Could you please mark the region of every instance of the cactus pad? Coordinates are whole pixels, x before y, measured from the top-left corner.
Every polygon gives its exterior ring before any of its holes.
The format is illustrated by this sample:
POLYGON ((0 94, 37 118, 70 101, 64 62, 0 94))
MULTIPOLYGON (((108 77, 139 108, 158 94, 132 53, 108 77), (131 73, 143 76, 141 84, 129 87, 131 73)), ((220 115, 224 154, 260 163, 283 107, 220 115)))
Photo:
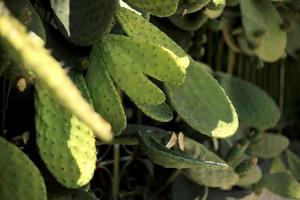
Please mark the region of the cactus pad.
POLYGON ((123 131, 126 126, 126 118, 122 104, 121 100, 117 91, 110 76, 107 71, 101 55, 101 46, 100 42, 96 42, 93 47, 90 57, 90 62, 88 66, 88 70, 86 76, 86 80, 91 96, 93 100, 95 111, 101 114, 107 121, 111 123, 112 127, 112 130, 115 135, 119 135, 123 131))
POLYGON ((171 39, 165 34, 156 27, 149 22, 147 21, 141 16, 125 8, 119 8, 116 13, 116 16, 118 21, 127 35, 144 41, 145 42, 151 44, 156 44, 169 50, 173 52, 180 60, 185 69, 188 67, 190 62, 188 56, 181 47, 180 47, 171 39))
POLYGON ((49 93, 55 97, 61 105, 71 112, 93 129, 98 137, 104 140, 112 140, 111 127, 107 122, 101 118, 101 116, 94 112, 92 108, 84 99, 80 94, 80 93, 71 80, 66 76, 65 72, 54 58, 50 56, 48 51, 43 46, 42 42, 29 34, 26 34, 25 27, 14 18, 12 16, 3 14, 4 15, 0 15, 0 37, 4 48, 12 60, 20 66, 24 67, 25 69, 34 73, 45 85, 49 93))
POLYGON ((289 150, 287 150, 286 153, 287 160, 289 169, 292 175, 298 180, 300 180, 300 160, 299 156, 296 155, 296 154, 289 150))
POLYGON ((218 169, 222 169, 227 168, 227 165, 222 162, 218 162, 196 158, 193 158, 186 154, 181 152, 169 149, 157 140, 151 137, 152 136, 148 133, 144 133, 140 132, 138 136, 139 136, 139 144, 140 144, 143 151, 153 162, 166 168, 175 168, 179 169, 188 168, 199 168, 218 169))
POLYGON ((174 14, 177 8, 179 0, 126 0, 126 1, 143 10, 149 12, 153 15, 160 17, 165 17, 174 14))
POLYGON ((261 158, 266 158, 264 159, 272 158, 278 156, 288 147, 289 143, 289 142, 288 138, 282 135, 269 133, 263 133, 257 142, 251 145, 250 144, 249 150, 252 154, 261 158))
POLYGON ((77 45, 86 46, 93 44, 94 42, 102 37, 104 33, 109 32, 113 21, 113 16, 118 4, 118 0, 87 0, 83 1, 79 0, 51 0, 51 6, 57 18, 57 24, 58 28, 63 35, 69 40, 73 43, 77 45))
POLYGON ((269 62, 273 62, 279 59, 283 56, 285 49, 287 41, 286 36, 286 32, 282 28, 283 21, 280 16, 276 8, 271 1, 265 0, 240 0, 240 5, 242 16, 242 22, 245 30, 246 36, 249 41, 254 44, 254 52, 263 60, 269 62))
POLYGON ((81 190, 68 191, 63 190, 58 192, 48 194, 48 200, 100 200, 92 193, 81 190))
MULTIPOLYGON (((238 182, 239 178, 239 177, 234 171, 231 167, 229 167, 225 169, 217 169, 201 168, 187 169, 183 172, 188 178, 198 184, 203 185, 210 187, 228 187, 234 185, 238 182)), ((195 159, 204 160, 208 160, 214 162, 220 163, 224 163, 225 165, 225 162, 215 154, 207 149, 206 147, 199 143, 191 139, 187 138, 185 138, 185 145, 186 151, 185 149, 186 154, 191 156, 195 159)))
POLYGON ((1 169, 0 178, 0 199, 7 200, 21 200, 25 199, 36 200, 46 200, 46 190, 43 179, 38 169, 26 155, 15 146, 2 138, 0 138, 0 171, 1 169))
MULTIPOLYGON (((37 135, 36 137, 40 155, 50 171, 60 183, 69 188, 78 188, 88 183, 93 176, 96 162, 96 154, 95 139, 92 130, 83 123, 76 117, 59 105, 53 96, 47 91, 42 83, 37 83, 36 86, 35 102, 36 112, 36 125, 37 135)), ((86 88, 82 86, 84 79, 83 78, 75 78, 74 81, 76 81, 80 88, 86 88)), ((85 89, 82 93, 86 92, 85 89)))
POLYGON ((295 178, 288 174, 288 173, 283 172, 281 173, 276 173, 265 175, 263 177, 255 187, 257 190, 260 189, 264 188, 264 187, 275 193, 280 195, 281 196, 294 199, 300 199, 300 185, 295 178))
POLYGON ((158 87, 148 80, 145 74, 146 74, 162 81, 175 84, 179 84, 183 82, 185 77, 183 66, 179 59, 172 52, 165 48, 159 46, 147 44, 142 41, 124 36, 110 35, 104 37, 102 42, 103 58, 107 69, 114 80, 127 95, 133 100, 139 103, 154 104, 162 104, 165 100, 165 95, 158 87))
POLYGON ((178 86, 169 84, 165 84, 171 102, 174 108, 179 114, 183 120, 196 130, 211 137, 225 138, 233 135, 237 129, 238 125, 238 119, 235 110, 227 96, 214 78, 206 70, 203 64, 192 61, 187 71, 186 81, 182 85, 178 86))
POLYGON ((219 82, 224 89, 227 95, 228 95, 237 111, 240 120, 243 124, 254 127, 262 129, 270 128, 276 124, 280 117, 279 109, 273 99, 265 92, 259 88, 252 84, 248 82, 232 76, 229 74, 218 72, 217 71, 216 76, 219 82))
POLYGON ((165 103, 164 103, 157 105, 143 104, 135 103, 138 108, 146 115, 155 120, 162 122, 167 122, 173 119, 173 114, 171 108, 165 103))
POLYGON ((259 166, 258 165, 254 165, 252 166, 251 166, 249 170, 246 172, 244 176, 240 177, 238 182, 237 185, 240 186, 246 186, 251 185, 256 183, 260 180, 262 176, 262 172, 259 166))

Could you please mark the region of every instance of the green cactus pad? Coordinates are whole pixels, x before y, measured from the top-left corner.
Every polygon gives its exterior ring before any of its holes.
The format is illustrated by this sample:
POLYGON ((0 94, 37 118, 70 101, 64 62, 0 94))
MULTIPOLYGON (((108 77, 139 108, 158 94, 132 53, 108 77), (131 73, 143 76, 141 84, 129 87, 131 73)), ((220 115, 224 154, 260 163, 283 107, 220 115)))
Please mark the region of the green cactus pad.
POLYGON ((227 96, 217 82, 205 68, 204 64, 199 63, 192 61, 187 71, 186 81, 182 85, 178 86, 166 84, 166 89, 174 108, 179 114, 183 120, 196 130, 211 137, 224 138, 232 136, 238 128, 238 119, 235 110, 227 96))
POLYGON ((135 101, 142 104, 162 104, 165 100, 165 95, 156 85, 149 81, 145 74, 147 74, 157 79, 168 83, 172 83, 177 85, 183 82, 185 77, 185 71, 181 62, 172 52, 165 48, 158 46, 145 43, 142 41, 124 36, 112 35, 107 35, 102 42, 103 58, 107 69, 114 80, 129 97, 135 101))
POLYGON ((155 139, 151 137, 151 134, 147 133, 140 132, 138 136, 140 145, 142 150, 153 162, 166 168, 175 168, 179 169, 190 168, 194 168, 217 169, 223 169, 227 168, 227 166, 224 162, 205 160, 206 159, 193 158, 186 154, 178 151, 169 149, 165 146, 155 139))
POLYGON ((15 146, 4 139, 0 137, 0 171, 1 169, 0 178, 0 199, 7 200, 22 200, 26 199, 35 200, 46 200, 46 190, 45 186, 44 181, 38 169, 26 155, 15 146))
POLYGON ((31 4, 29 0, 4 0, 5 4, 10 11, 22 24, 26 26, 28 31, 32 31, 36 34, 44 41, 46 40, 46 35, 45 30, 43 26, 43 24, 38 14, 35 10, 31 4))
POLYGON ((281 26, 283 22, 276 8, 271 1, 267 0, 240 0, 240 6, 242 14, 242 21, 245 31, 247 39, 254 44, 255 47, 254 52, 263 60, 269 62, 273 62, 279 59, 283 56, 285 49, 287 41, 286 32, 282 30, 281 26))
POLYGON ((163 122, 167 122, 173 119, 173 114, 171 108, 165 103, 159 104, 159 105, 141 104, 135 102, 136 106, 145 114, 151 118, 158 121, 163 122))
POLYGON ((275 193, 279 195, 284 197, 296 199, 300 199, 300 185, 295 178, 288 174, 288 173, 283 172, 281 173, 276 173, 265 175, 263 177, 255 187, 257 191, 263 188, 266 188, 275 193))
POLYGON ((171 39, 165 34, 161 31, 155 26, 146 20, 141 16, 125 8, 119 8, 116 13, 116 16, 118 21, 127 35, 144 41, 145 42, 151 44, 156 44, 169 50, 173 52, 178 58, 184 67, 184 69, 188 67, 190 62, 188 56, 181 47, 180 47, 171 39))
POLYGON ((281 157, 282 156, 277 156, 279 157, 275 157, 272 161, 269 171, 269 173, 277 173, 286 172, 287 170, 287 169, 281 157))
MULTIPOLYGON (((92 130, 83 123, 76 117, 59 105, 53 96, 47 91, 42 83, 37 83, 36 86, 35 102, 36 112, 36 129, 37 133, 36 137, 40 155, 50 171, 61 184, 69 188, 78 188, 87 184, 93 176, 95 168, 96 158, 96 152, 95 139, 92 130)), ((74 81, 83 80, 78 82, 79 88, 82 88, 81 83, 82 85, 84 80, 83 77, 79 79, 75 77, 74 81)), ((85 89, 82 93, 86 92, 85 89)))
POLYGON ((175 26, 183 30, 188 31, 195 31, 199 29, 203 26, 204 26, 207 21, 208 21, 208 17, 203 14, 203 12, 199 11, 199 12, 191 14, 187 14, 183 16, 181 14, 177 14, 173 15, 168 18, 175 26))
POLYGON ((165 17, 174 14, 177 8, 179 0, 126 0, 126 1, 135 6, 145 11, 149 12, 153 15, 160 17, 165 17))
POLYGON ((201 1, 195 0, 197 1, 179 1, 179 3, 178 8, 176 12, 177 14, 181 14, 185 13, 187 14, 196 12, 202 9, 208 4, 210 3, 210 0, 199 0, 201 1))
MULTIPOLYGON (((201 168, 187 169, 183 171, 186 177, 198 184, 203 185, 210 187, 228 187, 234 185, 239 181, 239 177, 234 171, 231 167, 224 169, 217 169, 201 168)), ((207 149, 205 146, 189 138, 185 138, 185 149, 186 147, 185 153, 191 156, 195 159, 204 160, 208 160, 214 162, 227 164, 215 154, 207 149)))
POLYGON ((78 0, 51 0, 51 6, 57 18, 57 26, 60 32, 69 40, 73 43, 77 45, 83 46, 87 46, 92 44, 99 39, 107 32, 112 28, 113 16, 118 4, 118 0, 84 0, 86 1, 78 0))
POLYGON ((251 185, 256 183, 260 180, 262 176, 262 172, 259 166, 257 165, 253 165, 245 174, 244 176, 240 177, 238 182, 237 185, 240 186, 246 186, 251 185))
POLYGON ((254 85, 248 82, 235 77, 225 73, 217 72, 216 76, 219 82, 231 100, 238 114, 240 120, 243 124, 261 129, 265 129, 275 126, 280 117, 280 113, 278 108, 276 104, 272 98, 265 92, 254 85))
POLYGON ((111 128, 107 122, 101 118, 101 116, 94 112, 92 108, 84 99, 80 94, 80 93, 73 83, 65 73, 61 66, 54 58, 50 56, 49 51, 44 48, 42 42, 29 34, 26 33, 25 27, 14 18, 4 13, 0 13, 0 33, 1 43, 11 59, 20 66, 24 67, 25 69, 34 73, 45 85, 48 91, 60 104, 79 118, 94 130, 96 134, 100 139, 108 141, 112 139, 111 128))
POLYGON ((288 147, 289 143, 289 142, 288 138, 282 135, 269 133, 262 133, 262 134, 258 141, 255 143, 249 146, 249 150, 251 153, 252 154, 258 157, 268 159, 268 158, 272 158, 278 156, 288 147))
POLYGON ((289 150, 287 150, 286 153, 286 155, 288 163, 288 167, 292 175, 298 180, 300 180, 300 157, 296 155, 296 154, 289 150))
POLYGON ((95 110, 103 116, 107 121, 111 123, 112 127, 112 130, 115 135, 119 135, 126 127, 126 118, 125 114, 119 94, 115 87, 111 78, 106 69, 102 58, 101 51, 101 42, 96 42, 93 47, 90 57, 90 62, 88 66, 88 70, 86 76, 86 80, 91 96, 93 100, 95 110))

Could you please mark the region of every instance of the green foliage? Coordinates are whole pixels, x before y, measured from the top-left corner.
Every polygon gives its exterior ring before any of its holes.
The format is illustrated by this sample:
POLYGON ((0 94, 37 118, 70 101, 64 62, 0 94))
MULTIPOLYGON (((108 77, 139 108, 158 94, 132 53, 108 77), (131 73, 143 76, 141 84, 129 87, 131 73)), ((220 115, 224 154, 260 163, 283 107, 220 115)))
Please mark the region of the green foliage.
MULTIPOLYGON (((183 172, 189 179, 197 183, 197 184, 204 185, 210 187, 229 187, 236 184, 238 182, 239 178, 239 177, 234 171, 231 167, 229 167, 225 169, 217 169, 201 168, 187 169, 183 172)), ((224 163, 225 165, 225 161, 224 161, 215 154, 207 149, 205 146, 193 140, 189 139, 188 139, 186 140, 185 141, 186 149, 186 153, 196 159, 203 160, 208 160, 214 162, 224 163)))
POLYGON ((0 199, 10 199, 19 200, 24 199, 25 193, 27 199, 38 200, 46 200, 46 190, 45 186, 44 181, 39 171, 32 161, 19 149, 15 146, 4 139, 0 137, 0 171, 1 169, 0 178, 0 199))
POLYGON ((118 1, 116 0, 112 0, 108 1, 104 0, 91 0, 87 1, 75 0, 50 0, 52 8, 56 17, 56 21, 58 30, 69 40, 73 43, 77 45, 86 46, 93 44, 97 40, 101 38, 105 33, 109 32, 112 27, 114 13, 117 7, 118 1))
POLYGON ((298 180, 300 180, 300 160, 299 156, 296 155, 296 154, 289 150, 287 150, 286 153, 287 160, 288 164, 288 167, 292 175, 298 180))
MULTIPOLYGON (((175 168, 179 169, 190 168, 195 168, 200 169, 198 168, 211 169, 226 169, 227 165, 223 162, 219 161, 215 161, 207 160, 195 157, 193 156, 195 155, 187 155, 179 151, 169 149, 163 144, 160 143, 159 139, 152 138, 148 133, 139 133, 139 142, 141 146, 141 148, 148 157, 154 162, 165 167, 166 168, 175 168)), ((192 139, 187 139, 190 140, 192 139)))
POLYGON ((156 16, 163 17, 169 16, 175 13, 179 0, 125 0, 128 2, 133 5, 150 13, 156 16))
POLYGON ((166 86, 167 92, 170 98, 170 100, 174 108, 185 121, 196 130, 211 137, 224 138, 232 136, 238 128, 238 121, 236 112, 229 99, 217 82, 206 70, 204 64, 193 61, 187 70, 187 75, 186 80, 183 84, 179 86, 168 84, 166 86), (209 118, 205 117, 209 114, 209 118))
POLYGON ((283 56, 286 44, 286 33, 281 26, 283 22, 278 12, 273 4, 268 0, 255 0, 251 1, 245 0, 240 0, 240 5, 242 16, 243 28, 244 26, 246 36, 254 50, 255 54, 259 56, 263 60, 269 62, 273 62, 277 60, 283 56))
POLYGON ((289 144, 289 140, 284 136, 278 134, 266 133, 262 133, 261 136, 258 141, 250 145, 249 150, 252 154, 261 158, 266 158, 264 159, 272 158, 278 156, 287 148, 289 144))
POLYGON ((255 186, 257 190, 262 188, 264 187, 275 193, 280 195, 284 197, 296 199, 300 199, 300 185, 295 178, 290 175, 286 173, 282 172, 283 173, 276 173, 265 175, 263 177, 256 186, 255 186))
MULTIPOLYGON (((36 110, 36 127, 37 133, 36 137, 40 155, 50 171, 60 183, 69 188, 76 188, 81 187, 87 184, 93 176, 95 168, 96 158, 96 152, 95 141, 92 130, 71 113, 63 108, 47 90, 42 83, 37 83, 36 86, 35 104, 36 110)), ((86 97, 88 96, 87 91, 83 77, 79 74, 72 74, 76 83, 86 97)), ((90 98, 86 100, 90 102, 90 98)))
POLYGON ((246 81, 240 79, 229 74, 217 72, 216 77, 235 107, 239 117, 240 122, 253 127, 261 129, 266 129, 271 127, 275 125, 279 119, 280 115, 279 109, 273 99, 265 92, 254 85, 246 81))

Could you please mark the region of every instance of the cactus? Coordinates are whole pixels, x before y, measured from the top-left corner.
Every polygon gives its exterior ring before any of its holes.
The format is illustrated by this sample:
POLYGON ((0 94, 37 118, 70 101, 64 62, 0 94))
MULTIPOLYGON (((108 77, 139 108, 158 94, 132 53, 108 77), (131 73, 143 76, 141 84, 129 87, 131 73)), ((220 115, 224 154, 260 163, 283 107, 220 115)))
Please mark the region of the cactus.
POLYGON ((252 84, 228 74, 217 72, 216 77, 220 84, 224 89, 227 95, 228 95, 237 111, 240 120, 243 124, 261 129, 266 129, 271 127, 276 124, 280 117, 279 109, 272 98, 268 94, 252 84))
POLYGON ((280 195, 281 196, 289 198, 298 199, 300 198, 300 185, 295 178, 288 174, 284 172, 280 173, 276 173, 265 175, 262 178, 257 184, 256 187, 255 185, 256 190, 261 190, 262 188, 266 188, 275 193, 280 195))
POLYGON ((178 14, 180 14, 185 13, 183 14, 193 13, 198 11, 205 7, 206 5, 210 3, 210 0, 203 0, 189 1, 181 0, 179 3, 178 8, 176 12, 178 14))
POLYGON ((249 150, 252 154, 261 158, 266 158, 264 159, 272 158, 278 156, 287 148, 289 144, 289 140, 285 136, 277 134, 267 133, 262 133, 260 140, 259 140, 255 143, 254 143, 249 146, 249 150))
POLYGON ((201 11, 195 13, 189 14, 187 14, 183 16, 179 14, 177 14, 173 15, 168 18, 174 25, 183 30, 188 31, 195 31, 199 29, 208 21, 208 17, 203 14, 201 11))
POLYGON ((152 104, 156 105, 165 102, 165 96, 163 92, 145 77, 145 73, 159 80, 170 83, 176 84, 180 84, 184 81, 185 75, 184 71, 184 66, 178 58, 170 51, 162 47, 148 44, 140 40, 123 36, 109 35, 103 38, 102 49, 105 66, 114 80, 120 87, 132 100, 142 104, 152 104))
POLYGON ((61 191, 54 193, 50 193, 48 196, 48 200, 82 200, 98 200, 98 198, 92 193, 81 190, 76 190, 74 191, 61 191))
POLYGON ((240 177, 238 182, 237 185, 242 187, 254 184, 258 182, 262 177, 262 172, 259 166, 258 165, 254 165, 249 168, 247 172, 244 173, 244 176, 240 177))
POLYGON ((187 71, 186 81, 182 85, 178 86, 166 84, 166 89, 172 104, 183 120, 196 130, 211 137, 224 138, 232 136, 238 128, 238 119, 234 108, 222 89, 214 78, 206 70, 204 64, 193 61, 192 62, 187 71), (205 117, 209 114, 209 118, 205 117))
POLYGON ((20 66, 33 73, 44 83, 48 91, 50 91, 62 105, 81 119, 81 120, 94 129, 98 137, 104 140, 109 140, 112 138, 110 125, 94 112, 89 104, 81 97, 79 92, 70 79, 66 76, 64 71, 56 60, 50 56, 48 51, 43 46, 40 40, 38 40, 26 33, 24 26, 19 23, 16 19, 12 17, 4 11, 2 11, 3 6, 0 1, 0 34, 1 42, 12 60, 20 66))
POLYGON ((88 1, 74 0, 65 0, 61 1, 55 0, 51 0, 51 6, 55 14, 56 18, 57 28, 68 40, 77 45, 83 46, 87 46, 92 44, 99 39, 112 28, 113 16, 118 4, 118 0, 112 0, 108 1, 104 0, 92 0, 88 1))
POLYGON ((165 17, 174 14, 177 8, 179 0, 127 0, 125 1, 145 11, 149 12, 153 15, 160 17, 165 17))
POLYGON ((145 42, 151 44, 156 44, 167 49, 175 54, 180 60, 184 68, 188 68, 190 61, 188 56, 181 47, 180 47, 172 40, 166 35, 162 32, 156 27, 137 14, 127 9, 123 8, 119 8, 116 13, 116 17, 122 28, 127 35, 144 41, 145 42))
POLYGON ((117 91, 109 74, 106 69, 101 53, 101 42, 96 42, 93 48, 90 56, 90 60, 88 66, 88 70, 86 76, 86 80, 94 105, 96 111, 101 114, 104 118, 110 122, 112 126, 112 130, 115 135, 119 135, 126 127, 126 118, 122 104, 121 100, 117 91))
MULTIPOLYGON (((238 182, 239 178, 239 177, 234 171, 231 167, 229 167, 225 169, 218 169, 200 168, 188 169, 184 170, 184 172, 185 176, 196 183, 202 185, 210 187, 229 187, 234 185, 238 182)), ((206 147, 199 143, 191 139, 187 138, 185 140, 186 154, 190 155, 191 156, 195 159, 204 160, 209 160, 213 162, 225 163, 225 161, 224 161, 215 154, 207 149, 206 147)))
MULTIPOLYGON (((49 170, 62 185, 69 188, 78 188, 88 183, 93 176, 95 168, 96 158, 96 149, 94 136, 92 130, 79 120, 78 118, 58 104, 55 98, 50 94, 48 92, 43 83, 39 82, 36 86, 35 104, 36 110, 36 126, 37 134, 36 139, 40 154, 43 160, 46 164, 49 170)), ((83 94, 88 98, 87 90, 82 75, 78 74, 71 74, 74 76, 74 80, 83 94)))
POLYGON ((143 151, 151 160, 157 164, 161 165, 166 168, 175 168, 180 169, 191 168, 212 169, 210 170, 217 169, 226 169, 227 165, 223 162, 219 161, 214 161, 197 158, 194 158, 181 152, 174 150, 169 149, 165 146, 157 141, 153 138, 147 133, 140 132, 138 136, 139 136, 139 142, 143 151))
POLYGON ((271 1, 265 0, 240 0, 240 5, 242 16, 242 21, 245 31, 247 39, 251 42, 255 44, 254 53, 263 60, 269 62, 273 62, 279 59, 283 56, 285 50, 286 42, 286 33, 280 26, 283 22, 278 12, 274 6, 271 1))
POLYGON ((167 122, 173 119, 173 114, 171 108, 165 103, 164 103, 157 105, 143 104, 135 103, 138 108, 145 114, 151 118, 158 121, 163 122, 167 122))
POLYGON ((299 156, 296 155, 296 154, 289 150, 288 150, 284 153, 286 153, 287 163, 288 161, 288 166, 289 170, 294 177, 298 180, 300 180, 300 160, 299 156))
POLYGON ((14 200, 21 200, 25 199, 36 200, 46 200, 46 190, 45 186, 44 181, 38 169, 32 162, 22 151, 12 144, 8 142, 4 139, 0 137, 0 171, 1 169, 0 178, 0 199, 7 200, 13 199, 14 200))

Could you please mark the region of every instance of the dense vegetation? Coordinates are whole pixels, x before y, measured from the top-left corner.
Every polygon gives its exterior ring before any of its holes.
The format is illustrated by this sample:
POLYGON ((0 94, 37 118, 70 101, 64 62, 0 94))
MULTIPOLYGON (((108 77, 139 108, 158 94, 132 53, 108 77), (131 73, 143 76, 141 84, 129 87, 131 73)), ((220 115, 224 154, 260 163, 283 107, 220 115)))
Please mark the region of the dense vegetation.
POLYGON ((300 73, 299 57, 300 43, 300 1, 294 0, 108 0, 0 0, 0 90, 1 94, 0 139, 0 200, 43 200, 150 199, 192 200, 197 199, 300 199, 300 143, 298 134, 300 130, 300 87, 298 80, 300 73))

